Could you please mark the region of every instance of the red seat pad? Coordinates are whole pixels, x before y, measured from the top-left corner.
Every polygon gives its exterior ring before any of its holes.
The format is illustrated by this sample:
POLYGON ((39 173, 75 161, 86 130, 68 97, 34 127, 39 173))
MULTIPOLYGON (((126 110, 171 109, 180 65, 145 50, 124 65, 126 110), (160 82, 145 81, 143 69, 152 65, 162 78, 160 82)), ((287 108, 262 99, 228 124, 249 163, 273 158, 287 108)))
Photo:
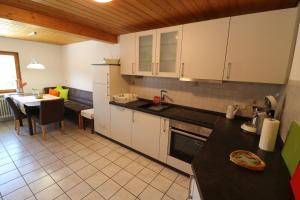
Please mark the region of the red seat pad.
POLYGON ((295 172, 290 182, 291 182, 291 186, 294 194, 295 200, 300 200, 300 163, 299 163, 295 172))

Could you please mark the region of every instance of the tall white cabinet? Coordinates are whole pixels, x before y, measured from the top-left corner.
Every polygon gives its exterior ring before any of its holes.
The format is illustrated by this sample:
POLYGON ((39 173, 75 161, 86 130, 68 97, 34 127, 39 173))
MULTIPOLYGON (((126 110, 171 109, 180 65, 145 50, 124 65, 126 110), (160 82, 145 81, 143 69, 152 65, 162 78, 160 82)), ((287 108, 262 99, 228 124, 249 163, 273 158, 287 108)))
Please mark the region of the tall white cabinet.
POLYGON ((128 83, 125 78, 121 76, 120 71, 120 66, 106 65, 93 65, 94 69, 93 76, 93 94, 94 116, 94 121, 95 131, 104 135, 110 138, 110 107, 109 103, 111 99, 111 96, 120 93, 124 93, 129 91, 128 83))
POLYGON ((297 8, 293 8, 291 9, 287 9, 251 14, 233 17, 231 19, 225 69, 224 80, 232 81, 253 82, 282 84, 286 82, 290 67, 291 56, 295 33, 297 8))

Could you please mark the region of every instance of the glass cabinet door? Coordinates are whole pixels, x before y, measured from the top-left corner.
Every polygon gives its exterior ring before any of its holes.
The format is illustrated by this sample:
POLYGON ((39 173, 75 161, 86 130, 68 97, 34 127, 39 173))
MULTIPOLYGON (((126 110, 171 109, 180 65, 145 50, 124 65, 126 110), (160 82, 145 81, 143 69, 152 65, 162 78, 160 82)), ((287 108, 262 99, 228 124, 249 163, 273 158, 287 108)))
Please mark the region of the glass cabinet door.
POLYGON ((153 70, 155 54, 155 45, 154 40, 155 42, 155 36, 154 31, 144 31, 146 32, 141 32, 137 34, 136 40, 137 40, 136 44, 137 46, 136 51, 137 49, 137 56, 136 54, 137 62, 136 60, 138 74, 143 75, 153 75, 153 70))
POLYGON ((178 76, 179 72, 180 59, 181 43, 182 28, 181 26, 177 26, 175 27, 171 27, 160 29, 158 31, 157 49, 156 62, 156 75, 163 76, 178 76))

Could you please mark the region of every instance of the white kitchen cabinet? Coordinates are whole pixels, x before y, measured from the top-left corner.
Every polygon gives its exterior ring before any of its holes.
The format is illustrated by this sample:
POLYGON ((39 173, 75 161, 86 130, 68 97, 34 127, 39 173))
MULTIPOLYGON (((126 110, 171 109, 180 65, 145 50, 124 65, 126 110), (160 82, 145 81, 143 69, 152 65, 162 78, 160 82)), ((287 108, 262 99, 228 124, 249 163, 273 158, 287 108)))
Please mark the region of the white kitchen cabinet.
POLYGON ((111 127, 111 135, 112 139, 113 139, 128 146, 131 146, 131 141, 132 121, 132 117, 133 113, 131 110, 121 107, 112 105, 110 106, 111 112, 111 121, 110 119, 111 127))
MULTIPOLYGON (((174 27, 161 28, 161 29, 139 32, 135 34, 136 39, 135 43, 136 47, 135 50, 136 51, 135 58, 135 70, 137 75, 148 76, 171 77, 179 77, 180 59, 181 50, 182 32, 182 26, 172 26, 174 27)), ((123 47, 121 43, 121 50, 123 47)))
POLYGON ((182 53, 181 56, 181 69, 180 78, 200 79, 213 80, 223 80, 223 75, 225 60, 227 42, 229 27, 230 18, 221 18, 223 19, 218 19, 193 23, 189 24, 184 24, 183 27, 182 53))
POLYGON ((120 71, 120 66, 102 65, 93 65, 94 69, 93 74, 93 97, 94 117, 94 121, 95 131, 108 137, 111 137, 110 130, 110 107, 109 103, 111 99, 111 96, 120 93, 125 93, 129 91, 129 86, 127 80, 121 76, 120 71))
POLYGON ((169 134, 169 119, 163 118, 161 118, 160 123, 161 121, 160 128, 160 139, 159 158, 160 161, 166 163, 167 161, 168 152, 169 134))
POLYGON ((178 77, 179 73, 180 63, 181 48, 182 36, 182 27, 181 25, 179 26, 175 26, 164 28, 158 29, 156 30, 157 38, 156 46, 155 61, 155 65, 154 74, 155 76, 166 77, 178 77))
POLYGON ((133 115, 132 136, 132 147, 137 150, 145 154, 157 159, 159 158, 160 135, 160 117, 140 112, 136 111, 133 111, 133 115))
POLYGON ((135 73, 135 33, 132 33, 128 34, 120 35, 119 43, 120 45, 120 56, 121 70, 121 74, 126 75, 134 75, 135 73))
POLYGON ((136 47, 135 49, 136 53, 135 57, 136 61, 136 65, 135 69, 137 75, 150 76, 154 75, 155 60, 156 40, 156 32, 155 30, 151 30, 149 31, 145 31, 136 33, 136 41, 135 43, 136 47))
POLYGON ((190 193, 188 199, 189 200, 201 200, 201 198, 200 193, 196 184, 195 178, 192 175, 191 179, 189 191, 190 193))
POLYGON ((229 35, 225 69, 224 80, 234 81, 270 83, 282 84, 286 83, 287 77, 289 73, 291 54, 293 50, 293 44, 296 22, 297 8, 292 8, 290 9, 286 9, 252 14, 237 16, 231 18, 229 35))

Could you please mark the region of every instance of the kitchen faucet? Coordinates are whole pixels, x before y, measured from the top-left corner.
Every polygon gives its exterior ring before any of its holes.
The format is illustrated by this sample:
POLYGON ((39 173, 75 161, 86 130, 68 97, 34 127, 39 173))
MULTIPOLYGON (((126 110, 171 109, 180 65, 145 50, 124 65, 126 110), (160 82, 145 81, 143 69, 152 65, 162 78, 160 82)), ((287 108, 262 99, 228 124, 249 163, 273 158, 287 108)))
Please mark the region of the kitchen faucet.
POLYGON ((166 93, 169 93, 165 90, 161 90, 160 93, 160 103, 166 102, 166 93))

